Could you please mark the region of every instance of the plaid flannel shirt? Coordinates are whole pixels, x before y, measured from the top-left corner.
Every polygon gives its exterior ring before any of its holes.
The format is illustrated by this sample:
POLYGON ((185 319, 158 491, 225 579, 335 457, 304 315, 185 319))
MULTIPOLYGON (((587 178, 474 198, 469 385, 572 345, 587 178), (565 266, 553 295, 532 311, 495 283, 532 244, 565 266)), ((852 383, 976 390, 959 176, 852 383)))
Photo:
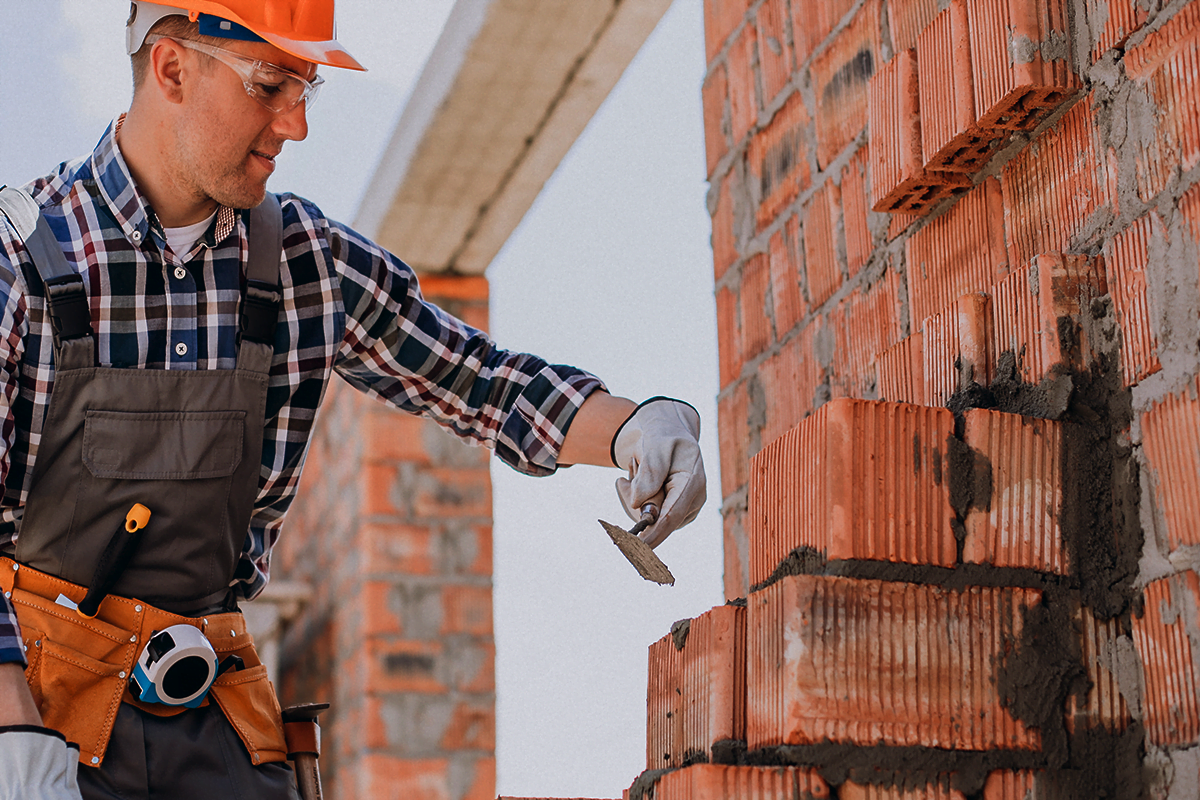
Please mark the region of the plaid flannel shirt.
MULTIPOLYGON (((423 300, 413 271, 396 257, 325 215, 306 199, 282 194, 285 258, 281 266, 282 300, 269 386, 259 489, 234 584, 240 597, 257 596, 269 578, 270 555, 299 481, 316 411, 333 371, 361 390, 406 411, 430 417, 460 436, 493 448, 501 459, 524 474, 543 475, 553 472, 566 430, 583 400, 602 383, 587 372, 498 348, 488 337, 423 300)), ((234 369, 246 240, 245 213, 222 207, 207 234, 186 254, 174 254, 166 244, 161 227, 140 196, 117 145, 118 119, 105 133, 94 152, 25 187, 40 205, 69 261, 84 277, 101 366, 136 369, 234 369)), ((22 244, 0 214, 0 484, 0 552, 11 553, 19 534, 20 515, 29 493, 39 437, 55 380, 52 343, 42 286, 22 244)), ((0 597, 0 662, 23 661, 16 620, 9 602, 0 597)))

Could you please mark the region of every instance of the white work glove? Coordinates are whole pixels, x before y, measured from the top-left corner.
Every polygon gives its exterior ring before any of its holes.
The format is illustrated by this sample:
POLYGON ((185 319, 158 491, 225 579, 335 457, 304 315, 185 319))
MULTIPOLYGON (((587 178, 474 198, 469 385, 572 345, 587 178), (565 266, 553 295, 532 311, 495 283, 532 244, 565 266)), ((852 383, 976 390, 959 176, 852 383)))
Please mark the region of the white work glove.
POLYGON ((68 744, 62 735, 51 729, 28 725, 0 726, 0 800, 81 800, 77 779, 79 753, 76 746, 68 744))
POLYGON ((687 403, 664 397, 656 397, 642 403, 617 431, 610 446, 613 463, 629 473, 616 481, 617 492, 628 515, 636 521, 641 521, 643 505, 652 502, 659 508, 657 521, 638 534, 653 549, 674 530, 687 524, 696 517, 706 498, 706 479, 699 445, 700 419, 695 409, 687 403))

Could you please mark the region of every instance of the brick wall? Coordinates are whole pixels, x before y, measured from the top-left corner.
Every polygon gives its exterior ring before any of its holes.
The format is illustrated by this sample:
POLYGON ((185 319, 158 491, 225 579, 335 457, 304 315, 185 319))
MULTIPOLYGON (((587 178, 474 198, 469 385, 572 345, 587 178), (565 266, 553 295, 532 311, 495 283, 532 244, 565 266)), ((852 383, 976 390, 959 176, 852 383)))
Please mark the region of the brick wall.
MULTIPOLYGON (((280 695, 284 703, 327 701, 333 706, 323 717, 324 750, 321 761, 327 796, 335 800, 490 800, 495 797, 494 649, 491 593, 492 547, 489 451, 462 443, 433 423, 401 413, 335 379, 321 409, 296 504, 288 518, 288 534, 272 568, 274 576, 304 581, 315 587, 315 598, 285 635, 282 646, 280 695)), ((485 278, 425 276, 421 280, 424 295, 477 328, 487 328, 488 285, 485 278)))
MULTIPOLYGON (((696 736, 735 724, 712 719, 704 681, 666 676, 650 683, 649 770, 714 760, 738 769, 814 768, 826 782, 768 796, 905 797, 1198 797, 1200 624, 1200 70, 1200 1, 1154 0, 705 0, 707 66, 703 91, 720 353, 719 413, 726 597, 747 604, 744 660, 743 736, 696 744, 696 736)), ((729 686, 736 667, 707 654, 713 685, 729 686)), ((647 772, 627 795, 646 796, 661 779, 647 772)), ((651 648, 651 671, 673 651, 666 639, 651 648)), ((714 797, 742 796, 725 777, 714 797)))

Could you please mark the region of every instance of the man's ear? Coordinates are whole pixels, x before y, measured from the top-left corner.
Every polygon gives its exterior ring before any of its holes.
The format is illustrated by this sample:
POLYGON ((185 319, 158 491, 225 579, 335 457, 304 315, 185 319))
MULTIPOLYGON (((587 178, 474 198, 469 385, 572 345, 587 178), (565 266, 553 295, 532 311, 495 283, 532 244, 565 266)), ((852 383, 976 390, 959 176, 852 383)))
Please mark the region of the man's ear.
MULTIPOLYGON (((168 102, 178 104, 183 102, 183 86, 186 74, 190 73, 192 69, 185 69, 186 48, 169 39, 161 39, 152 45, 149 74, 147 80, 168 102)), ((190 68, 191 64, 186 65, 190 68)))

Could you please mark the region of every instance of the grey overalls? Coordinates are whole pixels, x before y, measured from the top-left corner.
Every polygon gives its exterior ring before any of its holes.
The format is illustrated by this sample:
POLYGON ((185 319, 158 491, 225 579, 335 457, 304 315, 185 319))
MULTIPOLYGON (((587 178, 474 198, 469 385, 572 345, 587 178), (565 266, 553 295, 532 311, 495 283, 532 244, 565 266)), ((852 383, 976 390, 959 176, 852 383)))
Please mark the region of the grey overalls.
MULTIPOLYGON (((231 587, 259 486, 266 400, 279 300, 279 261, 282 254, 282 218, 278 200, 271 193, 249 218, 249 249, 236 370, 125 370, 96 366, 96 348, 83 281, 65 260, 43 217, 26 243, 45 288, 55 343, 55 379, 16 547, 17 563, 85 587, 92 582, 99 557, 136 502, 153 512, 134 555, 117 579, 110 594, 145 602, 171 613, 194 618, 236 609, 231 587)), ((170 718, 155 716, 122 701, 100 767, 79 769, 83 798, 293 798, 291 769, 278 762, 255 767, 233 728, 214 703, 170 718)))

